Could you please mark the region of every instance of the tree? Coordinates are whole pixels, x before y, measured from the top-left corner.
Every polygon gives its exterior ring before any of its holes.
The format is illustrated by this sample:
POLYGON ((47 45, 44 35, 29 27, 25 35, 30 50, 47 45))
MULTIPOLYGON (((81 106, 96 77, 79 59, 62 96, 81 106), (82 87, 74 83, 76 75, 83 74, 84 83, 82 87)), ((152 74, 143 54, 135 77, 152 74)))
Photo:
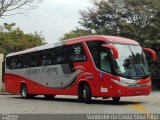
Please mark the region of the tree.
POLYGON ((93 3, 94 4, 93 8, 88 8, 90 9, 80 11, 81 18, 79 22, 81 26, 82 26, 86 29, 91 31, 92 30, 96 32, 96 34, 103 34, 116 35, 120 36, 134 39, 138 41, 142 45, 151 47, 157 45, 157 42, 160 43, 160 21, 159 23, 160 17, 160 0, 99 0, 101 1, 94 0, 93 3))
POLYGON ((36 5, 36 4, 41 2, 43 0, 0 0, 0 18, 4 16, 9 16, 19 14, 23 14, 25 11, 36 8, 37 7, 32 5, 36 5))
POLYGON ((75 28, 77 29, 70 31, 70 32, 63 35, 64 36, 59 39, 60 40, 62 41, 65 40, 72 38, 84 36, 91 34, 90 32, 79 28, 75 28))
MULTIPOLYGON (((90 33, 95 34, 112 35, 124 37, 136 40, 144 47, 148 47, 154 49, 157 53, 158 58, 158 62, 157 63, 153 65, 150 64, 152 69, 151 70, 152 75, 154 81, 155 79, 156 83, 160 84, 159 80, 158 80, 160 76, 160 27, 160 0, 93 0, 92 3, 93 3, 93 7, 83 10, 80 11, 80 13, 81 17, 79 21, 80 25, 84 30, 85 31, 94 31, 94 33, 92 32, 90 33), (152 71, 153 69, 156 71, 152 71)), ((69 33, 68 37, 72 36, 72 32, 70 33, 69 33)))
POLYGON ((41 33, 36 33, 38 32, 26 34, 19 28, 14 28, 15 24, 13 23, 14 24, 9 24, 5 23, 4 26, 1 26, 0 31, 0 53, 2 53, 6 55, 7 54, 12 52, 16 52, 22 50, 33 47, 45 44, 45 40, 41 33))

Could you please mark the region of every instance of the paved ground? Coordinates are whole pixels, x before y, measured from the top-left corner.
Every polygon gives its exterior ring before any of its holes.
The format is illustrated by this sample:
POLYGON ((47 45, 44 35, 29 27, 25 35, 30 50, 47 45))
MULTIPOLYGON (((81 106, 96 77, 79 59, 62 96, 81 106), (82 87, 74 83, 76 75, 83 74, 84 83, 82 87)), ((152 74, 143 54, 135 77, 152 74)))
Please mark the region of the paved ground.
POLYGON ((21 99, 19 95, 0 95, 0 113, 4 113, 23 114, 69 114, 98 113, 128 113, 153 114, 159 114, 160 112, 160 92, 155 92, 148 96, 130 97, 125 98, 127 97, 121 99, 120 103, 116 104, 113 103, 111 99, 106 100, 98 99, 94 99, 92 104, 78 103, 77 101, 77 97, 71 96, 57 96, 52 100, 47 100, 42 96, 38 96, 33 99, 25 100, 21 99))

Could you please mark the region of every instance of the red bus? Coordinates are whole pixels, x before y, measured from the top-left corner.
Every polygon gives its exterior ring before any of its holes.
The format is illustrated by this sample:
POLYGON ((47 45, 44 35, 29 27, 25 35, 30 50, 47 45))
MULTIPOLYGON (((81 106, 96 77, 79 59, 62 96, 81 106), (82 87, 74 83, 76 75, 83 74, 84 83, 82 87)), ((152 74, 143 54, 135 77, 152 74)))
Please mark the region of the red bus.
POLYGON ((60 43, 45 45, 10 54, 6 55, 5 78, 5 88, 8 93, 20 93, 22 98, 26 99, 38 95, 43 95, 47 98, 51 98, 57 95, 77 95, 80 102, 90 103, 93 96, 94 97, 111 98, 115 101, 119 101, 121 97, 130 96, 149 95, 151 91, 151 78, 146 58, 144 52, 145 50, 151 54, 154 61, 156 60, 156 55, 154 51, 148 48, 142 48, 136 41, 120 37, 95 35, 96 36, 86 36, 67 40, 60 43))

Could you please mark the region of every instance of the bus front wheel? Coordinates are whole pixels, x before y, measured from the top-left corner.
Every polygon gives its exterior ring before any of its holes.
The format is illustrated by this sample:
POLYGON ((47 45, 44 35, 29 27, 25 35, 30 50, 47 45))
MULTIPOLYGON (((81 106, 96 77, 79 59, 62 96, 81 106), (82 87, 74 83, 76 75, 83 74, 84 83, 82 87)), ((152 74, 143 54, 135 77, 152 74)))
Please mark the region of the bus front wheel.
POLYGON ((83 86, 79 86, 78 91, 78 102, 83 102, 84 101, 83 94, 83 88, 84 90, 83 86))
POLYGON ((20 93, 22 98, 24 99, 28 99, 29 98, 28 89, 27 91, 27 87, 24 83, 22 86, 21 84, 20 93))
POLYGON ((85 84, 82 92, 84 100, 84 102, 88 104, 89 103, 91 103, 91 99, 92 95, 91 94, 91 90, 89 86, 89 85, 86 84, 86 86, 85 84))

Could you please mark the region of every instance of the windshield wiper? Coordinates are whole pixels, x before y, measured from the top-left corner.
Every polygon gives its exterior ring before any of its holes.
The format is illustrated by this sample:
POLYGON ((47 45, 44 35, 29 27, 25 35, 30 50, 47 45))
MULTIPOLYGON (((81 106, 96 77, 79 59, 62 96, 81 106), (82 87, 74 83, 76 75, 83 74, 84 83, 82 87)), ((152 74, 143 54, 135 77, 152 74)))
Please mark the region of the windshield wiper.
POLYGON ((146 75, 144 70, 140 64, 139 65, 135 55, 134 54, 129 45, 129 49, 130 49, 131 53, 135 60, 135 63, 133 63, 135 67, 135 68, 133 67, 134 68, 137 75, 137 69, 140 72, 139 68, 141 68, 142 71, 144 75, 146 75), (135 65, 137 64, 138 66, 135 65), (135 64, 135 63, 137 63, 135 64), (138 66, 139 66, 139 67, 138 66))

